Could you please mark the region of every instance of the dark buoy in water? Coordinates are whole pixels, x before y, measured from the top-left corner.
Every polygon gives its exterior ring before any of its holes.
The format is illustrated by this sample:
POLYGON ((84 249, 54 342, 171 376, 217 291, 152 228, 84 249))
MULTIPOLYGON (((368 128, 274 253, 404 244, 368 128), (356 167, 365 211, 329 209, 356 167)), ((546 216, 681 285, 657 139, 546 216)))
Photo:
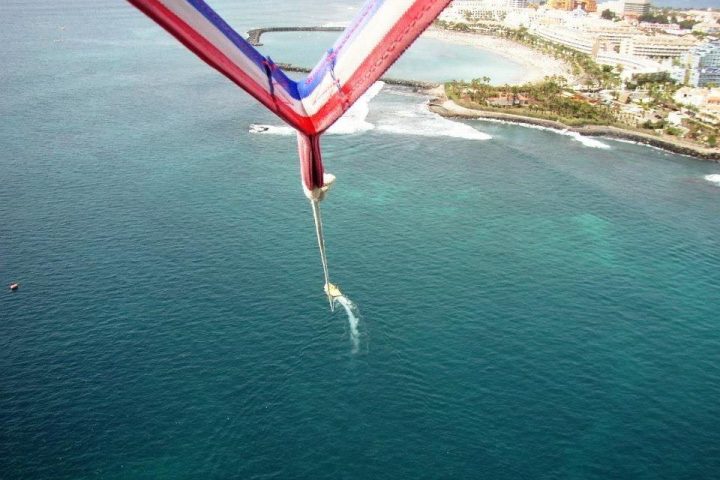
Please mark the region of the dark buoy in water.
POLYGON ((12 283, 9 285, 9 289, 12 291, 17 291, 19 287, 19 284, 17 283, 12 283))

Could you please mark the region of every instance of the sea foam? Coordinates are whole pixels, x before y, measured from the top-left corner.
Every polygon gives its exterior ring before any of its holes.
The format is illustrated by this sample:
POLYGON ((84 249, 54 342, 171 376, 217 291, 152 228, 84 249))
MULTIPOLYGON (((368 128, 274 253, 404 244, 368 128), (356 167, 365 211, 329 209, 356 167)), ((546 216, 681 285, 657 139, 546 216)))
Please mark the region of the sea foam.
MULTIPOLYGON (((370 103, 384 87, 384 82, 378 81, 373 84, 358 100, 326 133, 330 135, 348 135, 366 132, 372 130, 386 133, 432 137, 450 137, 474 140, 489 140, 491 136, 476 129, 465 123, 450 120, 428 110, 426 104, 422 103, 392 111, 383 112, 374 124, 367 120, 370 113, 370 103)), ((249 128, 250 133, 289 136, 294 134, 294 129, 290 126, 253 124, 249 128)))
MULTIPOLYGON (((366 120, 370 110, 369 103, 383 88, 384 82, 378 81, 373 84, 343 115, 340 119, 327 130, 326 134, 335 135, 346 135, 359 133, 371 130, 376 127, 366 120)), ((295 130, 292 127, 260 124, 252 124, 249 129, 250 133, 290 136, 295 134, 295 130)))
POLYGON ((612 147, 594 138, 588 136, 584 136, 577 132, 559 129, 526 123, 513 122, 505 120, 488 118, 478 118, 479 121, 497 123, 520 126, 527 128, 546 131, 550 131, 565 136, 567 136, 589 148, 609 149, 612 147))
POLYGON ((450 137, 474 140, 490 140, 491 136, 474 128, 468 124, 447 119, 429 110, 423 102, 409 109, 398 110, 378 120, 377 130, 395 134, 414 135, 430 137, 450 137))
POLYGON ((720 186, 720 174, 710 174, 704 176, 704 179, 709 182, 713 183, 719 186, 720 186))
POLYGON ((579 142, 585 146, 591 148, 608 149, 612 148, 610 146, 592 137, 584 136, 577 132, 568 131, 560 131, 561 134, 571 137, 574 140, 579 142))

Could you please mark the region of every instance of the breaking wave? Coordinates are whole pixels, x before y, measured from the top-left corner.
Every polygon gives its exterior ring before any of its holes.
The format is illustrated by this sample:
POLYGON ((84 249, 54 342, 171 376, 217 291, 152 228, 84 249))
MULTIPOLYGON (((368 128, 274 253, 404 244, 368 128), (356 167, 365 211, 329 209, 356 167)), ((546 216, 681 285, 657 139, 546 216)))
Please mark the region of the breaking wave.
POLYGON ((609 149, 612 147, 611 146, 598 140, 595 138, 581 135, 580 133, 566 130, 562 130, 554 128, 531 124, 530 123, 514 122, 499 119, 485 118, 478 118, 477 120, 484 122, 501 123, 501 124, 521 126, 525 128, 529 128, 539 130, 550 131, 561 135, 570 137, 574 140, 579 142, 585 146, 590 148, 609 149))
POLYGON ((709 182, 713 183, 719 186, 720 186, 720 174, 710 174, 704 176, 704 179, 709 182))
POLYGON ((558 131, 562 134, 570 137, 574 140, 579 142, 585 146, 591 148, 610 149, 610 146, 592 137, 584 136, 579 133, 565 130, 566 131, 558 131))
MULTIPOLYGON (((369 103, 382 89, 385 82, 378 81, 373 84, 343 115, 340 119, 327 130, 326 134, 346 135, 364 132, 373 129, 374 125, 366 121, 370 110, 369 103)), ((280 126, 260 124, 251 124, 249 128, 249 133, 290 136, 295 134, 295 130, 289 126, 280 126)))
MULTIPOLYGON (((429 111, 424 103, 414 105, 410 107, 404 106, 398 110, 394 108, 390 109, 385 106, 375 124, 371 123, 367 120, 370 113, 370 103, 384 87, 384 82, 379 81, 374 84, 360 98, 326 133, 332 135, 348 135, 366 132, 372 130, 395 134, 428 136, 433 137, 451 137, 475 140, 489 140, 491 136, 478 130, 467 124, 447 119, 433 112, 429 111)), ((292 127, 281 125, 251 124, 249 128, 249 133, 289 136, 294 135, 295 131, 292 127)))
POLYGON ((395 111, 393 115, 388 115, 378 121, 377 130, 395 134, 414 135, 433 137, 451 137, 475 140, 490 140, 491 136, 474 128, 467 124, 447 119, 429 110, 426 104, 422 103, 417 105, 410 109, 395 111))

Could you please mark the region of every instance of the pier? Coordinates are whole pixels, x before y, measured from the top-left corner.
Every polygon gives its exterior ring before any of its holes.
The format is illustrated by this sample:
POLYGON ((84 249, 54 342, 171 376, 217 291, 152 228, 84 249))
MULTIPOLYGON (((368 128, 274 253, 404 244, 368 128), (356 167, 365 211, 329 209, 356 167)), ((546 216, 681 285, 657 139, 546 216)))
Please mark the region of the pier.
MULTIPOLYGON (((389 77, 383 77, 379 79, 387 84, 408 87, 420 90, 430 89, 438 87, 442 83, 405 79, 400 79, 389 77)), ((306 67, 298 66, 286 63, 280 63, 276 64, 284 71, 289 72, 310 73, 311 69, 306 67)))
MULTIPOLYGON (((344 31, 345 27, 266 27, 249 30, 247 38, 248 42, 255 46, 262 46, 261 38, 264 33, 281 32, 340 32, 344 31)), ((407 79, 400 79, 388 77, 383 77, 380 80, 390 85, 404 86, 420 90, 430 89, 438 87, 441 83, 407 79)), ((276 63, 280 68, 287 72, 309 73, 312 69, 287 63, 276 63)))
POLYGON ((269 27, 265 28, 252 29, 247 32, 248 36, 247 41, 254 46, 262 46, 261 37, 264 33, 273 32, 300 32, 304 31, 311 32, 341 32, 346 29, 343 27, 269 27))

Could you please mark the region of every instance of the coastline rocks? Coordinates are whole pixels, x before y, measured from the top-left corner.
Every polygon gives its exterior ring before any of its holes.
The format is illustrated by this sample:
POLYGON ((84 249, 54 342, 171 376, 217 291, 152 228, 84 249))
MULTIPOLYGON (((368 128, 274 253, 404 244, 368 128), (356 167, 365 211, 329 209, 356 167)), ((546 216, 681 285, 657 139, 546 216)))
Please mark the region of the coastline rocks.
POLYGON ((652 146, 675 153, 691 156, 710 161, 720 162, 720 151, 713 149, 685 145, 638 132, 630 131, 611 126, 602 126, 594 125, 579 127, 572 127, 556 121, 503 113, 473 110, 453 104, 451 109, 447 108, 450 101, 436 98, 429 102, 430 110, 442 116, 449 118, 480 119, 488 119, 505 121, 513 123, 534 125, 559 130, 574 132, 587 136, 600 136, 630 141, 652 146))

